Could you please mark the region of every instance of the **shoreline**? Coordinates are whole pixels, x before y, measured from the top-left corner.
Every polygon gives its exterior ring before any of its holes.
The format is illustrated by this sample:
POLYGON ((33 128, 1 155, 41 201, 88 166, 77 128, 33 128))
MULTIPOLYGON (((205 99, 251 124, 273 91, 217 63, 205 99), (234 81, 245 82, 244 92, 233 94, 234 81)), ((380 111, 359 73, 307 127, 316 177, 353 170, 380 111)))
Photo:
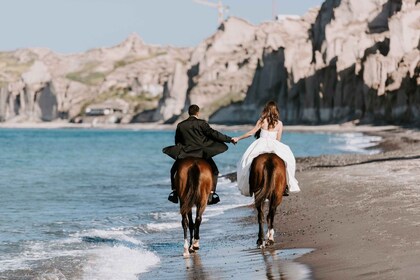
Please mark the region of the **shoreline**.
MULTIPOLYGON (((18 123, 0 122, 0 129, 6 128, 7 129, 88 129, 121 130, 176 130, 176 124, 148 123, 116 124, 100 124, 80 123, 80 124, 65 122, 53 121, 55 122, 28 122, 18 123)), ((390 130, 399 128, 401 126, 391 125, 380 125, 382 126, 368 124, 364 125, 356 125, 349 123, 342 124, 312 125, 284 125, 284 131, 297 132, 347 132, 374 133, 382 131, 390 130)), ((241 130, 245 130, 253 128, 253 125, 246 124, 240 125, 227 125, 211 124, 210 122, 210 126, 218 130, 232 131, 241 130)))

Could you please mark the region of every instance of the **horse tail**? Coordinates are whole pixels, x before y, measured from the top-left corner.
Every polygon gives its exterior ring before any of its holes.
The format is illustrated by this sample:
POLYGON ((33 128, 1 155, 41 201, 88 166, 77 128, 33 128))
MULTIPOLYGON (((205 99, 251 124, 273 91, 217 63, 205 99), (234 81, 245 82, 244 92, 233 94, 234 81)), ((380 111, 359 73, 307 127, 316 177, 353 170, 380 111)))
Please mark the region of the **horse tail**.
POLYGON ((186 190, 185 188, 186 193, 183 199, 183 203, 180 209, 181 216, 182 215, 187 214, 191 209, 195 203, 200 194, 199 180, 200 178, 200 170, 197 164, 197 162, 194 162, 190 167, 188 170, 187 175, 186 190))
POLYGON ((272 156, 268 157, 267 158, 263 164, 263 168, 262 169, 263 173, 260 180, 258 190, 259 188, 259 191, 255 193, 255 205, 261 205, 265 200, 266 199, 271 197, 274 192, 276 188, 276 181, 274 177, 275 167, 272 156))

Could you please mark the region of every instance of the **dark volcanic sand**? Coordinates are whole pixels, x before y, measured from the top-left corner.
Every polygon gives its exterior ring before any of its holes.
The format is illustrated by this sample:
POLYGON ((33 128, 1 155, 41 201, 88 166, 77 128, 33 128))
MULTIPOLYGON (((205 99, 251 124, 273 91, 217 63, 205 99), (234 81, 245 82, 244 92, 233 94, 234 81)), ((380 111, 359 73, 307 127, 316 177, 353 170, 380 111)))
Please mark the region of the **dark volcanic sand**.
POLYGON ((297 175, 302 191, 285 199, 276 223, 277 233, 282 232, 276 239, 278 248, 315 248, 313 252, 298 259, 302 263, 307 264, 312 268, 314 279, 420 279, 420 140, 419 130, 394 129, 374 133, 385 138, 381 146, 386 152, 374 155, 346 155, 299 159, 297 175))

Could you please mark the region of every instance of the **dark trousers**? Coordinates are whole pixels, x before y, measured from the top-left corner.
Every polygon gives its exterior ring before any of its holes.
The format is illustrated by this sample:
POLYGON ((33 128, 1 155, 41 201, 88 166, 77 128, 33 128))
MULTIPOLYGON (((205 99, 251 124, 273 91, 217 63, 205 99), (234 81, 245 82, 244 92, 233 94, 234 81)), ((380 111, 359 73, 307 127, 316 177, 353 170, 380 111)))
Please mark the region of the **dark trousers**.
MULTIPOLYGON (((210 165, 212 169, 213 173, 213 192, 217 191, 216 190, 217 180, 219 172, 219 171, 213 159, 212 158, 208 158, 206 159, 205 159, 210 165)), ((174 191, 174 180, 175 174, 178 168, 178 160, 176 160, 171 168, 170 173, 171 183, 171 187, 174 191)))

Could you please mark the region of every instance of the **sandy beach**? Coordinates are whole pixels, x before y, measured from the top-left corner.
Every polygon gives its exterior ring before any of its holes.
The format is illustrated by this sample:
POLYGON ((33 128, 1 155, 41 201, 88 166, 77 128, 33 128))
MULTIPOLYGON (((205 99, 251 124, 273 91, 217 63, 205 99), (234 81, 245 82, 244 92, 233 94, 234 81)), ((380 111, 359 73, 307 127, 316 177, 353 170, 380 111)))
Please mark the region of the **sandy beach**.
POLYGON ((277 228, 276 248, 315 248, 313 252, 305 255, 297 260, 311 267, 314 279, 417 279, 420 272, 420 171, 420 132, 414 129, 389 128, 372 133, 384 138, 380 146, 385 152, 373 155, 345 155, 298 159, 298 171, 297 175, 302 191, 285 198, 275 224, 277 228))

